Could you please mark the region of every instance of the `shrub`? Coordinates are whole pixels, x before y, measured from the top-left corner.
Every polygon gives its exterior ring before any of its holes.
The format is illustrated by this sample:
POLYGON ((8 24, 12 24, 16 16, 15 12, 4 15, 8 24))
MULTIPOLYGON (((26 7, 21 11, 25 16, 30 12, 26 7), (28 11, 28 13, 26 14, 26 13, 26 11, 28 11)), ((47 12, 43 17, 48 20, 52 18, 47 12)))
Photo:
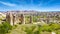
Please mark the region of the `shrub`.
POLYGON ((49 25, 52 30, 59 30, 60 28, 60 24, 51 24, 49 25))
POLYGON ((37 26, 33 26, 29 27, 25 27, 25 30, 23 30, 27 33, 25 34, 33 34, 33 32, 36 27, 37 26))
POLYGON ((12 27, 9 23, 5 22, 4 23, 0 25, 0 34, 4 34, 8 33, 8 31, 12 29, 12 27))
POLYGON ((27 33, 25 34, 40 34, 40 33, 42 30, 40 25, 37 25, 37 26, 25 27, 25 30, 23 30, 27 33))
POLYGON ((42 30, 41 25, 37 25, 38 27, 36 31, 35 30, 34 34, 41 34, 42 30))

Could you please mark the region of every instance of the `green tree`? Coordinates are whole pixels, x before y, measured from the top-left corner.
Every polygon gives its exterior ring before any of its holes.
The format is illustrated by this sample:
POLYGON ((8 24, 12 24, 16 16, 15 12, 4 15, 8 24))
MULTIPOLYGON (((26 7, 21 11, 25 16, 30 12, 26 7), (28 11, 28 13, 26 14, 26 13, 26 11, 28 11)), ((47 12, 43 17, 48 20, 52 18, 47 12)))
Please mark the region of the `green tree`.
POLYGON ((9 23, 5 22, 4 23, 0 25, 0 34, 4 34, 8 33, 8 31, 12 29, 12 27, 9 23))

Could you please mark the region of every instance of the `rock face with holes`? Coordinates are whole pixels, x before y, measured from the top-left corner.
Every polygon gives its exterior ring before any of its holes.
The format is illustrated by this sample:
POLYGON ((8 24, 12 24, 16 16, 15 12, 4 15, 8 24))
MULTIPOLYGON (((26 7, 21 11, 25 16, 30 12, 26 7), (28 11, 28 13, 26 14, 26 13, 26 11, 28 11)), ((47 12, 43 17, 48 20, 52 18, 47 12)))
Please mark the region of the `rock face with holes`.
POLYGON ((31 21, 28 22, 33 23, 33 19, 34 20, 37 22, 43 23, 41 22, 49 24, 54 22, 55 23, 60 23, 60 12, 44 12, 32 11, 8 11, 6 14, 6 21, 7 21, 12 25, 19 23, 21 24, 22 23, 26 24, 25 23, 26 19, 25 21, 25 16, 29 16, 29 20, 31 21), (33 18, 32 19, 32 17, 33 17, 33 18), (36 18, 36 19, 35 20, 35 18, 36 18))
POLYGON ((24 14, 24 12, 17 12, 19 13, 13 12, 7 12, 6 15, 6 21, 10 23, 12 25, 14 25, 18 23, 22 24, 20 23, 25 24, 25 16, 28 15, 30 16, 30 20, 29 18, 31 24, 33 20, 32 21, 32 16, 29 14, 24 14))
POLYGON ((21 13, 19 17, 17 14, 11 12, 7 12, 9 13, 6 13, 6 21, 10 23, 12 25, 14 25, 21 22, 22 23, 26 23, 24 22, 25 18, 24 20, 24 15, 22 14, 21 13))

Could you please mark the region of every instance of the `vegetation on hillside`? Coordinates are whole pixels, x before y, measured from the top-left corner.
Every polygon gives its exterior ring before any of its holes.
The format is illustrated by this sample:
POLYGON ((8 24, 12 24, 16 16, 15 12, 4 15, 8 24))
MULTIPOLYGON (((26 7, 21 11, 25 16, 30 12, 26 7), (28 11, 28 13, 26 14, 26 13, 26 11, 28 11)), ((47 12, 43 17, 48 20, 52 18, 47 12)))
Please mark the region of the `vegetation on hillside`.
POLYGON ((39 25, 35 26, 37 25, 29 27, 25 27, 25 30, 23 30, 27 33, 25 34, 41 34, 41 32, 56 32, 56 34, 59 29, 60 31, 60 26, 59 28, 60 24, 55 24, 54 23, 47 25, 42 25, 44 26, 39 25))
POLYGON ((4 22, 3 24, 0 24, 0 34, 5 34, 9 32, 10 29, 11 31, 12 27, 8 22, 4 22))

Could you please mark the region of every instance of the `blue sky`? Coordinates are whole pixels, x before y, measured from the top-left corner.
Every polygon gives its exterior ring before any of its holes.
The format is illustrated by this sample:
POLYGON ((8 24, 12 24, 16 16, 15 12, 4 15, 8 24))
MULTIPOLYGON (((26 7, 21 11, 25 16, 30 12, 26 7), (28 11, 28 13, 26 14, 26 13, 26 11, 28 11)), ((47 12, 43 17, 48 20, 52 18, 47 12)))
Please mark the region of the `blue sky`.
POLYGON ((15 10, 31 10, 44 11, 60 11, 60 0, 0 0, 0 11, 4 11, 15 10))

